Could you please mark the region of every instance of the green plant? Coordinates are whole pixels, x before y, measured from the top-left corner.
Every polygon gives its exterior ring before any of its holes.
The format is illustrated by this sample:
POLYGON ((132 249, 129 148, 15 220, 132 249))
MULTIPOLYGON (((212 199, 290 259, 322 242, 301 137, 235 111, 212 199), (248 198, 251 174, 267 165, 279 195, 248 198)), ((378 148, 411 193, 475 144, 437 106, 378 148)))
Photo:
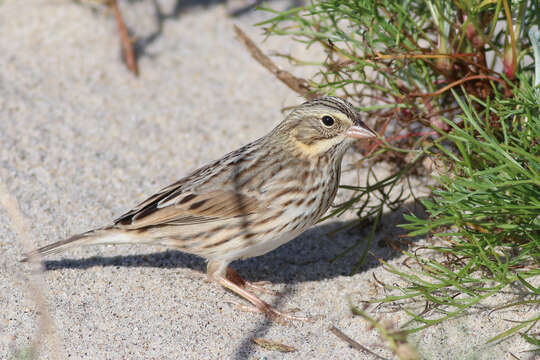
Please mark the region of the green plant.
MULTIPOLYGON (((430 157, 439 167, 438 184, 429 198, 423 201, 429 216, 428 220, 409 215, 403 227, 410 231, 410 236, 424 235, 438 240, 424 251, 411 249, 405 254, 419 266, 413 269, 399 269, 384 263, 385 268, 409 282, 409 286, 391 289, 402 293, 375 300, 380 303, 420 298, 428 301, 430 311, 410 314, 418 326, 411 325, 407 331, 416 331, 462 313, 470 307, 510 286, 520 285, 524 297, 506 305, 539 304, 540 290, 529 281, 540 272, 540 88, 540 46, 538 33, 540 5, 537 1, 483 0, 365 0, 325 1, 313 0, 307 6, 280 12, 264 8, 274 16, 261 24, 268 35, 290 36, 308 46, 321 46, 327 55, 322 61, 305 61, 280 53, 297 66, 316 66, 319 70, 313 78, 305 81, 308 92, 332 94, 348 98, 369 114, 369 119, 382 136, 379 142, 366 151, 370 159, 386 159, 398 165, 394 174, 382 180, 371 177, 365 187, 345 186, 354 193, 350 199, 337 207, 329 216, 338 216, 346 210, 356 210, 360 220, 374 218, 366 249, 355 268, 359 269, 367 255, 370 242, 384 210, 397 208, 407 199, 404 192, 391 198, 388 194, 419 166, 421 158, 430 157), (534 82, 532 74, 535 67, 537 75, 534 82)), ((540 319, 539 314, 512 327, 494 340, 531 328, 540 319)), ((540 346, 539 336, 523 331, 522 336, 533 345, 540 346)))
MULTIPOLYGON (((484 299, 509 287, 519 285, 521 291, 520 300, 503 306, 526 304, 540 304, 540 290, 527 281, 540 274, 540 116, 539 90, 531 87, 530 78, 520 77, 520 89, 515 91, 516 97, 508 99, 495 98, 492 105, 482 104, 487 109, 484 117, 475 111, 474 102, 481 101, 469 96, 464 99, 457 98, 462 112, 463 128, 458 127, 455 123, 448 121, 453 130, 444 136, 457 147, 457 152, 451 152, 443 146, 438 146, 440 153, 434 154, 446 163, 446 171, 438 177, 438 188, 434 190, 431 199, 423 201, 430 219, 423 219, 413 216, 405 216, 409 222, 402 227, 412 231, 411 236, 435 233, 441 244, 425 248, 441 255, 428 257, 413 253, 407 253, 418 265, 418 273, 401 271, 386 264, 388 270, 408 280, 411 286, 401 289, 400 300, 422 297, 437 305, 429 315, 436 313, 441 315, 434 319, 412 314, 415 320, 422 323, 415 331, 461 313, 484 299), (497 125, 490 123, 489 111, 498 117, 497 125)), ((523 328, 531 328, 540 318, 540 314, 521 322, 493 340, 510 335, 523 328)), ((381 301, 393 301, 397 297, 389 297, 381 301)))
POLYGON ((459 0, 451 1, 429 0, 406 1, 384 0, 345 1, 332 0, 328 1, 313 1, 308 6, 279 13, 270 9, 276 16, 260 24, 268 34, 291 36, 309 46, 319 44, 326 50, 327 56, 322 62, 306 62, 281 53, 297 65, 316 65, 321 70, 309 82, 312 90, 346 97, 358 103, 376 119, 376 127, 380 130, 388 119, 398 124, 385 126, 387 138, 414 146, 420 123, 429 127, 449 129, 441 119, 442 115, 450 116, 460 112, 450 91, 462 85, 465 92, 484 100, 494 95, 493 82, 509 97, 511 93, 510 81, 514 80, 518 70, 529 71, 531 50, 526 31, 538 18, 539 4, 534 1, 518 1, 510 6, 507 0, 489 1, 459 0), (405 127, 409 130, 406 136, 399 137, 405 127), (371 105, 365 103, 371 98, 371 105))

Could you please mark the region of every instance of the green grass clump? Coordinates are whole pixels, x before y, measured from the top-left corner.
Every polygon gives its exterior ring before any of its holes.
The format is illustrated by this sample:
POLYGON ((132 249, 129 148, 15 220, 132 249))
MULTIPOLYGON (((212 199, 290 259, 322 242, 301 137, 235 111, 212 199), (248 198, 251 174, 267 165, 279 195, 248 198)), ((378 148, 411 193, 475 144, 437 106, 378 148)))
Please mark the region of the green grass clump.
MULTIPOLYGON (((406 215, 407 223, 401 226, 411 231, 410 236, 435 234, 442 244, 426 247, 441 256, 423 256, 418 254, 406 253, 419 264, 420 273, 404 272, 386 265, 389 270, 410 281, 410 286, 403 289, 401 299, 424 298, 438 305, 430 314, 429 321, 423 316, 414 315, 414 319, 424 324, 418 330, 459 314, 488 297, 511 287, 520 300, 506 305, 540 304, 540 289, 528 281, 540 274, 540 154, 540 90, 531 88, 530 79, 522 78, 521 87, 514 98, 504 100, 495 97, 492 105, 482 104, 486 110, 484 115, 477 113, 474 109, 475 98, 456 98, 463 112, 460 116, 464 126, 459 128, 454 122, 447 121, 453 130, 444 136, 456 147, 454 152, 441 145, 436 147, 440 152, 433 154, 444 162, 445 166, 431 197, 423 201, 429 216, 428 220, 406 215), (495 114, 498 123, 492 123, 488 112, 495 114), (433 311, 442 315, 433 319, 433 311)), ((539 314, 516 325, 500 336, 507 336, 523 328, 532 327, 540 318, 539 314)), ((527 340, 533 339, 525 334, 527 340)))

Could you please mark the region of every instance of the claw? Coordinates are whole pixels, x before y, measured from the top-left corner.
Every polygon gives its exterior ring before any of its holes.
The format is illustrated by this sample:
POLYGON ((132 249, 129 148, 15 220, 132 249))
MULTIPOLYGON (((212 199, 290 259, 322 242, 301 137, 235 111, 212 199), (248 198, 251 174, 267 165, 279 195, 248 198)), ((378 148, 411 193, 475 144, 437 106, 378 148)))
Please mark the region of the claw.
POLYGON ((257 282, 253 283, 245 281, 245 286, 251 289, 267 294, 280 297, 284 295, 284 294, 278 291, 270 289, 264 287, 262 283, 264 283, 264 285, 267 285, 271 283, 265 281, 263 282, 257 282))
POLYGON ((262 308, 252 305, 243 304, 239 302, 231 300, 227 300, 223 302, 235 305, 233 306, 238 310, 246 312, 255 313, 264 313, 267 317, 276 322, 282 325, 289 325, 288 321, 292 321, 313 322, 317 319, 312 317, 292 315, 292 313, 300 311, 301 310, 297 308, 287 311, 289 312, 283 312, 276 309, 267 303, 263 302, 266 305, 262 308))

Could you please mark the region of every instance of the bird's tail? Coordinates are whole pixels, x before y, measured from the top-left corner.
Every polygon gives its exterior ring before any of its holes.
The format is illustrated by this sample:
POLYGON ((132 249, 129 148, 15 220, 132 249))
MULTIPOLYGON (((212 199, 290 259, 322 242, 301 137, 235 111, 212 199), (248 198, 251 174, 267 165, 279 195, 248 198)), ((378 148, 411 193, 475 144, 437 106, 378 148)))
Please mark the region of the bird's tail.
POLYGON ((71 237, 42 247, 25 254, 25 258, 20 261, 24 262, 28 261, 31 257, 38 255, 43 256, 62 252, 68 249, 80 246, 88 245, 107 244, 137 243, 136 242, 137 237, 125 230, 121 230, 112 226, 102 228, 75 235, 71 237))

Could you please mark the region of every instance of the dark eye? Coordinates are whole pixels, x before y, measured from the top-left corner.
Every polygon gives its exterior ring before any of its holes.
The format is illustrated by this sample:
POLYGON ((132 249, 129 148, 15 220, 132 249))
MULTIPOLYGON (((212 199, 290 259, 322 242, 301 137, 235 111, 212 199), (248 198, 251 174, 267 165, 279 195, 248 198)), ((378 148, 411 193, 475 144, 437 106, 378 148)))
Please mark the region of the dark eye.
POLYGON ((329 127, 333 125, 335 121, 333 117, 326 115, 322 117, 322 121, 324 125, 329 127))

